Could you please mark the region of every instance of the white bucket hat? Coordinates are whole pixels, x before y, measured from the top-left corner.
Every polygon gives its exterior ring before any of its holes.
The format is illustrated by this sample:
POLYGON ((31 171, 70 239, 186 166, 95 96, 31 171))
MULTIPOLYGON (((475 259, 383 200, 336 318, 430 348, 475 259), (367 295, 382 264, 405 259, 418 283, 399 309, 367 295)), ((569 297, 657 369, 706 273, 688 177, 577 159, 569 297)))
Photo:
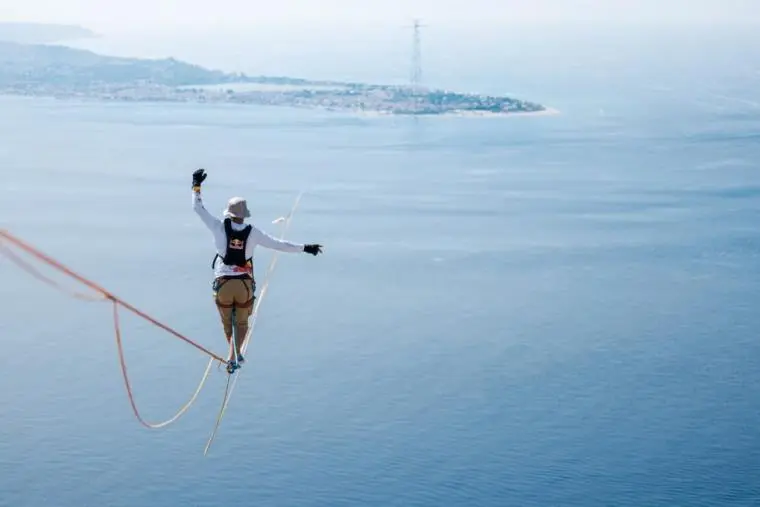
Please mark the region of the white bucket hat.
POLYGON ((247 203, 245 199, 241 197, 232 197, 228 202, 224 214, 225 218, 246 218, 251 216, 249 211, 247 207, 247 203))

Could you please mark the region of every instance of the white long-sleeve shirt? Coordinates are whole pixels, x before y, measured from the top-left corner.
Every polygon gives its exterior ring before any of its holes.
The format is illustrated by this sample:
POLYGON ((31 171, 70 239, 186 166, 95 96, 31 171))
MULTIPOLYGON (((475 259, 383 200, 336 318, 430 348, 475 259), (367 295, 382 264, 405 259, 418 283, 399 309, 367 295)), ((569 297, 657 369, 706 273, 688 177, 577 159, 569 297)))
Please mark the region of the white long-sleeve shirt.
MULTIPOLYGON (((227 240, 223 221, 215 217, 207 211, 203 204, 200 192, 193 192, 193 209, 212 233, 216 250, 221 258, 216 260, 214 273, 214 277, 225 276, 235 276, 245 273, 244 268, 224 264, 223 259, 226 252, 227 240)), ((252 258, 256 245, 284 252, 303 252, 304 245, 277 239, 259 229, 251 223, 251 230, 246 244, 245 259, 252 258)), ((239 224, 233 221, 231 225, 232 229, 240 231, 245 228, 248 224, 239 224)))

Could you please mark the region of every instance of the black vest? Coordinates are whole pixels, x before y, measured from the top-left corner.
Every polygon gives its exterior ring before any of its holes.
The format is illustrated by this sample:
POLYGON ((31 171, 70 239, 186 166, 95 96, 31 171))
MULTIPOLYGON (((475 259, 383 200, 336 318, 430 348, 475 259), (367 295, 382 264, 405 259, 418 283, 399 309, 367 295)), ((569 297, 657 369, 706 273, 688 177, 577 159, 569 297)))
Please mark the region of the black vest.
MULTIPOLYGON (((244 229, 237 231, 231 228, 231 220, 228 218, 224 220, 224 226, 227 239, 225 256, 221 258, 226 265, 233 266, 246 267, 253 259, 246 259, 245 255, 248 238, 252 227, 249 223, 244 229)), ((216 259, 220 257, 217 253, 212 262, 212 270, 215 265, 216 259)))

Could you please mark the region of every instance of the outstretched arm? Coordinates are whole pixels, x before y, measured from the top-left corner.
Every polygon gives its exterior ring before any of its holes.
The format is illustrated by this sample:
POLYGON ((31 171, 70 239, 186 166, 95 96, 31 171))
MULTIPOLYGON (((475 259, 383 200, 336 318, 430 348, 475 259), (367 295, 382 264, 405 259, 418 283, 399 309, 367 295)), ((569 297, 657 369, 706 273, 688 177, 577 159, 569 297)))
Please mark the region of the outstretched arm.
POLYGON ((253 239, 253 243, 260 245, 263 247, 279 251, 292 253, 304 251, 304 245, 284 240, 277 239, 254 226, 251 231, 251 239, 253 239))

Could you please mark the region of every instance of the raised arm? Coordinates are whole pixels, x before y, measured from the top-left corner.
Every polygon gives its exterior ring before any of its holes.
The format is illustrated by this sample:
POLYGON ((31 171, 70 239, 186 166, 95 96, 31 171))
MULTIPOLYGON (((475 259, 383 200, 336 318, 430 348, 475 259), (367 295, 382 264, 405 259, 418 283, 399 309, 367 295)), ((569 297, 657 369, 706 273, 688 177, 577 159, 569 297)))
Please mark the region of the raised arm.
POLYGON ((220 227, 223 224, 205 208, 202 201, 200 190, 193 190, 193 208, 196 213, 210 230, 214 231, 220 227))
POLYGON ((204 206, 201 195, 201 184, 207 176, 202 168, 193 173, 193 183, 192 187, 193 191, 193 208, 207 227, 216 234, 219 230, 223 230, 223 226, 222 222, 212 215, 204 206))

